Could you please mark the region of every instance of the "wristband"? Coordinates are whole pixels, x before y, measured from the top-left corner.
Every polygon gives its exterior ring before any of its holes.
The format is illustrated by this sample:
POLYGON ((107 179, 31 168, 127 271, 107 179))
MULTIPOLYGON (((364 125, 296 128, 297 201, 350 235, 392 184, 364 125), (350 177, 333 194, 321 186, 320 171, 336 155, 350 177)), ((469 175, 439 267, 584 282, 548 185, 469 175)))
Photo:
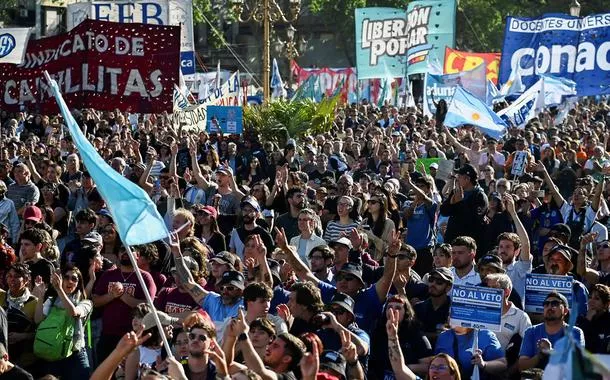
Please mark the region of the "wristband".
POLYGON ((238 340, 240 341, 244 341, 248 339, 248 335, 246 333, 242 333, 238 336, 238 340))

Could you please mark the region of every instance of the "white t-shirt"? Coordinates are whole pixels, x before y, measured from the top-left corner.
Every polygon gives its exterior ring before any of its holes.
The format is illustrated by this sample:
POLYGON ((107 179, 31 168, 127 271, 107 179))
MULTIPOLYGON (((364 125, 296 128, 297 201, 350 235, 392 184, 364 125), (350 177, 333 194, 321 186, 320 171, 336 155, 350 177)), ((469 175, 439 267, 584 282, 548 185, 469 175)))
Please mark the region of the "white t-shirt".
POLYGON ((506 349, 513 335, 518 334, 523 338, 526 329, 532 326, 529 316, 523 311, 512 305, 510 308, 501 318, 501 331, 495 333, 503 349, 506 349))

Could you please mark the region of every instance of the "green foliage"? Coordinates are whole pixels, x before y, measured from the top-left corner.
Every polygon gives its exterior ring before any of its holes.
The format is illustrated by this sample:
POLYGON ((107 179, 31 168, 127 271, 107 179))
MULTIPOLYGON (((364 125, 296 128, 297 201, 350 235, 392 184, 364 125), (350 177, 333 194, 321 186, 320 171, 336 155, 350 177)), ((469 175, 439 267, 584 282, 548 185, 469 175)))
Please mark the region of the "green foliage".
POLYGON ((244 107, 243 118, 245 129, 260 134, 264 141, 278 141, 287 135, 293 138, 301 138, 308 135, 313 135, 329 131, 333 126, 334 112, 339 100, 338 96, 331 98, 326 98, 319 102, 307 99, 291 102, 287 100, 275 100, 259 105, 244 107))

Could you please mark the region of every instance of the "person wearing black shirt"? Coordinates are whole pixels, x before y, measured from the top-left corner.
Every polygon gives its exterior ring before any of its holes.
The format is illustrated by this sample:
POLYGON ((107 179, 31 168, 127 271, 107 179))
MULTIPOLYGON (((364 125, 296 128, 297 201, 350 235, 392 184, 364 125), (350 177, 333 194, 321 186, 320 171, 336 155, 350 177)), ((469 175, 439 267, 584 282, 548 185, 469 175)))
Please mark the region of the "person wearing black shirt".
POLYGON ((428 279, 428 290, 429 298, 426 300, 414 305, 414 308, 417 319, 421 324, 422 330, 433 344, 436 339, 437 334, 440 333, 447 322, 449 314, 450 300, 448 293, 453 284, 453 274, 448 268, 440 267, 430 272, 428 279))
POLYGON ((31 272, 31 278, 33 282, 39 275, 45 284, 49 285, 51 275, 55 268, 51 262, 43 258, 41 254, 42 245, 44 240, 44 236, 41 230, 34 228, 26 230, 21 234, 20 241, 21 254, 23 262, 28 266, 31 272))
POLYGON ((29 373, 20 367, 14 364, 9 361, 9 356, 5 345, 0 342, 0 380, 33 380, 33 376, 29 373))

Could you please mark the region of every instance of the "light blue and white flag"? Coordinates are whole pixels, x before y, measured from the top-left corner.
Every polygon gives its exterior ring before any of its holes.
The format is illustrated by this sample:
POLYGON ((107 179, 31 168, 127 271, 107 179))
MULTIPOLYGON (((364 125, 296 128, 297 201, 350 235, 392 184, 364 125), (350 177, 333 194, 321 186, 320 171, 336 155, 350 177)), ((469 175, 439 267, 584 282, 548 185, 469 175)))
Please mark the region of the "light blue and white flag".
POLYGON ((273 58, 272 67, 272 74, 270 84, 272 91, 272 98, 284 98, 287 96, 279 70, 279 67, 275 58, 273 58))
POLYGON ((173 107, 174 111, 183 110, 187 109, 190 105, 188 100, 186 96, 185 96, 177 85, 174 85, 173 102, 173 107))
POLYGON ((528 121, 537 116, 537 113, 544 108, 544 81, 541 79, 526 91, 516 100, 512 104, 506 108, 501 110, 497 113, 508 125, 520 128, 524 128, 528 121))
POLYGON ((486 105, 487 104, 489 106, 493 106, 496 102, 500 101, 505 98, 499 94, 499 90, 496 86, 491 80, 487 79, 486 105))
POLYGON ((459 85, 456 89, 450 104, 448 108, 444 123, 448 128, 455 128, 465 125, 473 125, 481 129, 482 132, 487 134, 492 137, 499 138, 503 135, 507 125, 500 117, 481 100, 467 91, 459 85))
POLYGON ((148 243, 169 237, 169 233, 166 226, 155 205, 143 189, 120 174, 107 164, 84 135, 75 121, 62 96, 56 81, 54 81, 45 70, 45 78, 49 83, 69 131, 85 165, 110 211, 122 241, 127 245, 138 245, 148 243))
POLYGON ((504 96, 504 97, 508 96, 522 94, 525 90, 525 86, 523 85, 521 75, 518 69, 517 70, 515 66, 511 72, 508 81, 501 86, 500 91, 500 96, 504 96))
POLYGON ((573 96, 577 94, 576 83, 569 79, 554 76, 547 74, 541 74, 540 76, 544 83, 544 89, 545 93, 544 102, 547 107, 561 104, 565 96, 573 96))
POLYGON ((29 38, 31 32, 31 28, 0 28, 0 63, 21 64, 25 55, 26 50, 29 38))

